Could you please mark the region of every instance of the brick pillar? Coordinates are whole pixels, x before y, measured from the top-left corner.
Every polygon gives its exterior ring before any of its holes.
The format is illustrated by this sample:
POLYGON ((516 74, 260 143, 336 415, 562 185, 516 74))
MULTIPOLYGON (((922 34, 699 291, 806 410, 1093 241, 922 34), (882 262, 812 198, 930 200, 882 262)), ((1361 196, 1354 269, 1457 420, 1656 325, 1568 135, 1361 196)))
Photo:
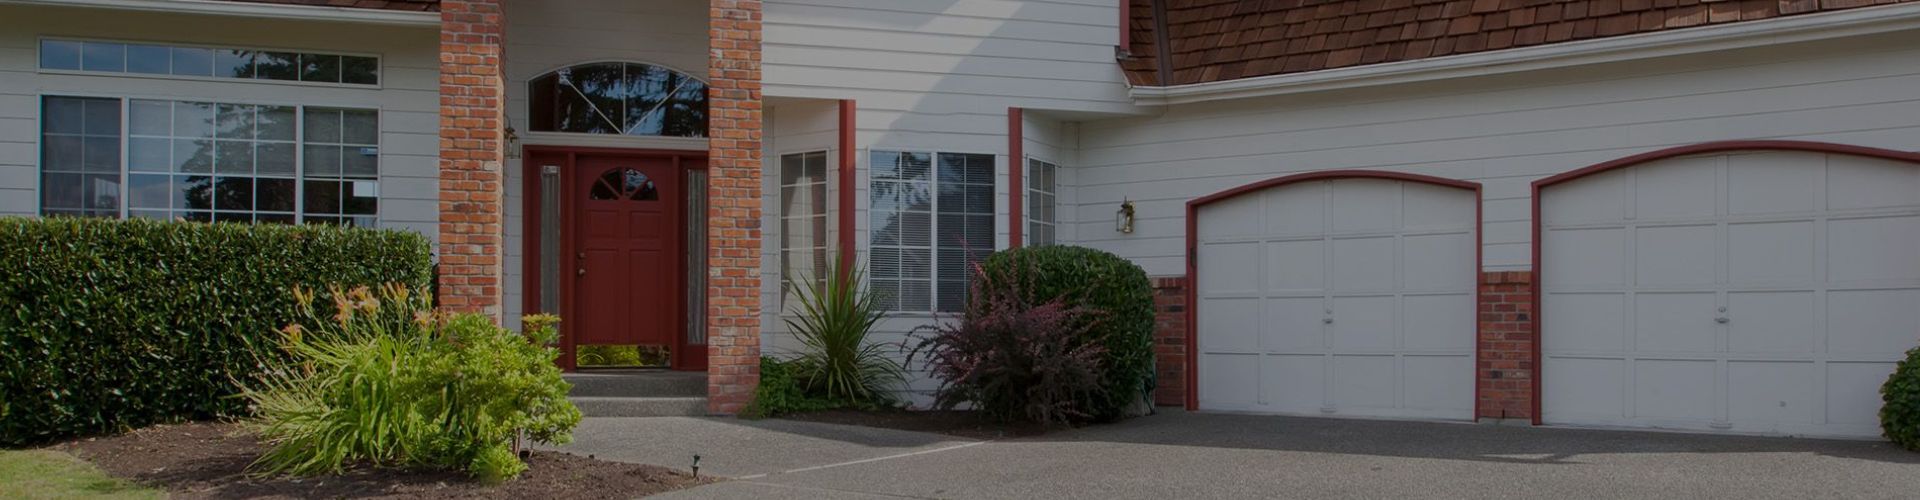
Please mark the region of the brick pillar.
POLYGON ((444 310, 486 313, 498 320, 502 314, 504 188, 502 121, 504 114, 504 84, 501 70, 504 20, 500 0, 444 0, 441 5, 439 197, 438 239, 440 301, 444 310))
POLYGON ((1188 351, 1187 341, 1186 278, 1182 276, 1153 278, 1155 309, 1154 349, 1156 366, 1156 385, 1153 396, 1154 404, 1160 406, 1184 406, 1186 402, 1186 367, 1188 351))
POLYGON ((710 0, 709 35, 709 207, 708 273, 709 413, 735 414, 751 399, 759 378, 758 367, 760 352, 759 299, 760 295, 762 127, 761 64, 762 3, 757 0, 710 0))
POLYGON ((1504 418, 1533 419, 1533 396, 1536 368, 1532 356, 1534 345, 1534 287, 1532 271, 1482 272, 1479 284, 1478 308, 1477 415, 1483 418, 1504 418))

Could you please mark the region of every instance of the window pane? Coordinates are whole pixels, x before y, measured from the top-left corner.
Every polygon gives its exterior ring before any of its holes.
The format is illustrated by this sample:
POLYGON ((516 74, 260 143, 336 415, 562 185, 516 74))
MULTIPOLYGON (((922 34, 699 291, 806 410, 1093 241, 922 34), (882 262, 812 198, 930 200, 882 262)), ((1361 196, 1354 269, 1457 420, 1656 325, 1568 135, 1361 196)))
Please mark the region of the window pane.
POLYGON ((378 144, 378 119, 377 112, 372 110, 361 110, 349 109, 342 112, 342 125, 341 134, 343 143, 369 145, 378 144))
POLYGON ((355 176, 370 177, 378 175, 378 148, 369 146, 362 147, 346 146, 340 151, 342 162, 342 175, 349 176, 355 176))
POLYGON ((86 174, 84 181, 83 190, 85 195, 84 202, 86 208, 110 211, 118 211, 120 204, 120 174, 86 174))
POLYGON ((83 207, 83 200, 82 188, 84 178, 82 174, 54 173, 47 173, 42 175, 41 200, 42 207, 46 209, 77 209, 83 207))
POLYGON ((175 181, 182 192, 183 206, 190 209, 201 210, 212 210, 214 201, 213 176, 179 176, 175 181))
POLYGON ((329 145, 309 145, 304 148, 305 171, 307 176, 338 176, 341 171, 341 147, 329 145))
POLYGON ((165 175, 128 175, 128 204, 130 209, 148 208, 153 209, 168 209, 175 196, 171 181, 171 176, 165 175))
POLYGON ((133 137, 128 139, 128 170, 133 171, 160 172, 169 172, 173 170, 173 164, 170 158, 173 143, 170 139, 162 138, 153 138, 133 137))
POLYGON ((117 72, 124 71, 125 53, 125 45, 117 43, 99 42, 82 42, 82 69, 92 71, 108 71, 117 72))
POLYGON ((312 82, 341 82, 341 55, 299 54, 299 60, 301 65, 300 72, 300 80, 312 82))
POLYGON ((256 204, 259 211, 269 211, 292 212, 295 208, 295 181, 291 179, 280 179, 266 178, 257 180, 256 204))
POLYGON ((217 115, 216 137, 223 139, 231 139, 250 140, 254 138, 254 130, 255 108, 249 105, 221 104, 217 106, 217 115))
POLYGON ((43 132, 49 133, 76 134, 84 133, 85 102, 89 99, 79 98, 57 97, 48 97, 44 99, 43 110, 43 132))
POLYGON ((290 214, 258 214, 255 218, 255 223, 270 224, 292 224, 294 221, 294 215, 290 214))
POLYGON ((316 108, 310 107, 305 109, 302 134, 304 139, 309 142, 332 143, 339 143, 341 136, 341 111, 336 109, 316 108))
POLYGON ((171 74, 171 52, 168 47, 152 45, 127 45, 127 71, 133 73, 158 74, 171 74))
POLYGON ((168 101, 140 100, 132 100, 129 104, 129 133, 135 135, 158 136, 167 136, 171 134, 172 120, 172 103, 168 101))
POLYGON ((78 136, 59 136, 47 135, 42 141, 42 170, 47 171, 79 171, 84 170, 82 163, 83 159, 83 138, 78 136))
POLYGON ((173 113, 173 133, 175 137, 198 138, 213 138, 216 125, 216 106, 208 103, 175 102, 173 113))
POLYGON ((172 74, 184 76, 213 76, 214 60, 214 51, 210 49, 185 47, 175 47, 171 49, 172 74))
POLYGON ((83 140, 83 168, 88 171, 95 172, 108 172, 117 173, 120 169, 120 141, 118 137, 112 136, 103 137, 95 136, 89 136, 83 140))
POLYGON ((378 62, 377 58, 367 57, 342 56, 342 82, 356 84, 378 84, 378 62))
POLYGON ((351 215, 373 215, 377 213, 378 182, 369 180, 354 180, 344 185, 342 191, 343 213, 351 215))
POLYGON ((310 214, 340 214, 340 181, 314 180, 304 180, 303 209, 310 214))
POLYGON ((254 179, 247 177, 229 177, 223 176, 215 179, 215 209, 223 211, 231 210, 240 211, 249 211, 254 210, 254 179))
POLYGON ((44 69, 76 70, 80 68, 81 43, 76 41, 42 40, 40 47, 40 67, 44 69))
POLYGON ((212 173, 214 141, 206 140, 193 140, 175 139, 172 143, 174 149, 172 159, 175 171, 183 173, 212 173))
POLYGON ((278 174, 285 175, 291 175, 295 173, 295 151, 293 143, 257 143, 255 150, 255 169, 257 173, 264 175, 278 174))
POLYGON ((111 98, 91 98, 82 100, 84 107, 84 133, 91 135, 97 135, 117 137, 121 134, 121 104, 119 99, 111 98))
POLYGON ((253 54, 251 51, 237 50, 215 50, 214 71, 215 76, 219 76, 239 78, 254 78, 253 54))
POLYGON ((260 52, 254 57, 255 67, 255 78, 267 80, 285 80, 290 81, 299 79, 299 54, 286 52, 260 52))
POLYGON ((229 141, 223 140, 215 142, 215 169, 216 173, 233 174, 253 174, 253 156, 254 150, 253 143, 249 141, 229 141))
POLYGON ((291 106, 258 106, 256 118, 257 140, 273 140, 294 141, 296 136, 295 131, 296 109, 291 106))

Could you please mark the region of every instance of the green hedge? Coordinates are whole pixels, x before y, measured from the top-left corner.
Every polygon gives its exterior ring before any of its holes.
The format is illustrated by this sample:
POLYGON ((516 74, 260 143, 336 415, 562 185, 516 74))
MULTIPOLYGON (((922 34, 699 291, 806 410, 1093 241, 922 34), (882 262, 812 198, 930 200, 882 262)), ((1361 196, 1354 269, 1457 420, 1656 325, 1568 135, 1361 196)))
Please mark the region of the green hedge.
POLYGON ((291 288, 398 282, 414 288, 430 285, 432 273, 430 246, 423 236, 411 232, 311 226, 251 225, 59 218, 0 218, 0 260, 7 268, 0 275, 0 445, 17 446, 72 436, 109 432, 161 422, 236 414, 245 409, 234 382, 253 379, 260 368, 257 353, 272 353, 273 334, 295 316, 291 288))
MULTIPOLYGON (((1026 294, 1037 303, 1060 298, 1069 306, 1085 307, 1101 311, 1091 331, 1093 338, 1105 348, 1103 394, 1087 405, 1095 420, 1111 420, 1123 416, 1126 409, 1146 392, 1153 370, 1153 332, 1155 317, 1152 285, 1144 271, 1132 262, 1108 252, 1078 246, 1046 245, 1013 249, 993 254, 983 264, 986 277, 1018 276, 1026 294), (1000 272, 1007 266, 1013 266, 1015 273, 1000 272)), ((986 283, 985 286, 1007 286, 999 283, 986 283)))

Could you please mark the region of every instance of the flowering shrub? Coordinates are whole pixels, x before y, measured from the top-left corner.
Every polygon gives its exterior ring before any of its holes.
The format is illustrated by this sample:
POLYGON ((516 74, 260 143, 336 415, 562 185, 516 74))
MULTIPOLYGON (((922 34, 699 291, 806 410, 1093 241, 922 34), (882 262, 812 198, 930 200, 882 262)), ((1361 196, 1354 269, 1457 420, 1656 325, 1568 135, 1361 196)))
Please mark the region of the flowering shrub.
POLYGON ((1001 420, 1022 420, 1046 424, 1065 424, 1095 418, 1094 405, 1107 398, 1102 385, 1104 346, 1087 338, 1089 330, 1099 324, 1097 310, 1070 306, 1057 299, 1033 305, 1015 279, 986 279, 986 269, 976 267, 974 283, 963 316, 950 324, 922 327, 918 332, 929 332, 914 349, 909 361, 919 358, 942 384, 936 394, 936 406, 949 410, 966 403, 990 418, 1001 420))
POLYGON ((513 452, 521 435, 541 443, 566 443, 582 414, 565 398, 569 387, 555 364, 556 317, 541 314, 525 317, 526 336, 498 327, 489 317, 476 314, 447 315, 434 311, 427 294, 390 284, 375 292, 365 287, 331 290, 332 314, 315 311, 315 294, 297 288, 295 292, 300 321, 283 328, 280 348, 292 362, 267 373, 263 383, 242 393, 259 415, 252 426, 269 445, 254 467, 266 473, 316 474, 337 473, 352 465, 461 469, 488 482, 516 477, 526 467, 513 452))

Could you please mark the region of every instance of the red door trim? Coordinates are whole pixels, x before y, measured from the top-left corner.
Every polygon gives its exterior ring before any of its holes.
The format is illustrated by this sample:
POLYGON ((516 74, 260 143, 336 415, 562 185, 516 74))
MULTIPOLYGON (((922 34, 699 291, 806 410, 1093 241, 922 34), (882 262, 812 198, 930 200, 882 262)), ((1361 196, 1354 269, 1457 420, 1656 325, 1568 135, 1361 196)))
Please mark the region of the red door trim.
POLYGON ((1301 182, 1355 178, 1365 178, 1407 181, 1462 189, 1472 191, 1475 199, 1474 244, 1475 290, 1474 315, 1476 319, 1475 354, 1475 366, 1472 374, 1474 391, 1471 407, 1477 421, 1480 395, 1478 341, 1478 286, 1483 267, 1483 216, 1482 185, 1475 182, 1398 172, 1362 170, 1327 170, 1284 176, 1243 185, 1191 200, 1186 205, 1186 287, 1185 292, 1186 332, 1185 381, 1186 409, 1190 411, 1198 410, 1198 320, 1197 291, 1200 283, 1197 274, 1197 213, 1200 208, 1209 204, 1274 187, 1301 182))
MULTIPOLYGON (((533 160, 538 157, 550 155, 561 156, 561 186, 567 186, 580 154, 638 157, 670 158, 676 165, 691 169, 685 160, 707 158, 706 150, 675 150, 593 147, 528 145, 523 147, 522 163, 523 179, 522 287, 523 293, 522 314, 538 310, 541 297, 538 278, 540 253, 538 236, 541 228, 541 163, 533 160)), ((574 253, 572 237, 576 232, 574 212, 575 197, 563 196, 560 201, 561 236, 559 244, 562 256, 574 253)), ((561 296, 559 311, 563 321, 572 314, 573 273, 562 272, 559 277, 561 296)), ((575 369, 573 336, 563 334, 561 340, 562 353, 559 363, 564 370, 571 371, 575 369)), ((676 351, 687 352, 684 331, 676 339, 676 351)), ((676 267, 684 271, 686 264, 684 251, 678 253, 676 267)), ((696 244, 686 239, 687 226, 680 224, 682 245, 696 244)), ((670 366, 681 367, 677 354, 670 366)))
POLYGON ((1010 107, 1007 114, 1008 121, 1009 179, 1009 248, 1018 248, 1022 246, 1025 226, 1023 208, 1025 160, 1024 153, 1024 114, 1022 108, 1010 107))
POLYGON ((853 99, 839 100, 838 161, 838 225, 839 264, 843 273, 852 272, 855 266, 857 249, 855 192, 857 194, 857 160, 856 141, 857 129, 856 118, 857 104, 853 99))
POLYGON ((1920 164, 1920 153, 1852 145, 1809 141, 1767 140, 1743 140, 1709 142, 1668 148, 1629 156, 1589 166, 1541 179, 1532 183, 1531 194, 1532 232, 1531 236, 1533 305, 1531 362, 1534 369, 1532 391, 1532 423, 1540 426, 1543 422, 1542 408, 1543 368, 1543 300, 1542 231, 1542 192, 1544 188, 1608 171, 1681 156, 1722 152, 1745 151, 1794 151, 1861 156, 1920 164))

